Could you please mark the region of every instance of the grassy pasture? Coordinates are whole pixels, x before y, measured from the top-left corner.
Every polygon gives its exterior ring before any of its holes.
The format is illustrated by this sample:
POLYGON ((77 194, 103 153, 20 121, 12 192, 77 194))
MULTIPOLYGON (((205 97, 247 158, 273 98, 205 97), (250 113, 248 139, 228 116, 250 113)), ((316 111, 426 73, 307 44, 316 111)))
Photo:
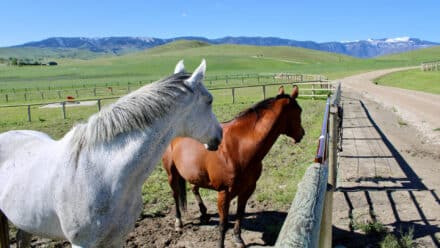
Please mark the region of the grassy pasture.
POLYGON ((375 83, 382 85, 390 86, 395 87, 402 88, 436 94, 440 94, 440 71, 422 71, 418 69, 411 70, 398 72, 386 75, 375 80, 375 83))
POLYGON ((430 53, 417 51, 408 55, 391 56, 374 59, 359 59, 343 55, 292 47, 272 47, 229 45, 213 45, 192 41, 178 41, 173 43, 147 50, 122 56, 107 56, 89 60, 69 59, 58 60, 59 66, 30 66, 20 67, 0 66, 0 89, 25 88, 72 87, 76 88, 85 85, 88 89, 97 84, 126 84, 130 82, 135 84, 141 81, 156 80, 169 74, 178 60, 184 58, 186 66, 190 72, 199 64, 202 58, 207 58, 208 77, 217 75, 257 73, 272 73, 285 72, 301 74, 322 74, 333 79, 369 70, 419 64, 419 60, 429 60, 440 51, 439 47, 431 49, 430 53), (419 57, 418 53, 423 53, 419 57))

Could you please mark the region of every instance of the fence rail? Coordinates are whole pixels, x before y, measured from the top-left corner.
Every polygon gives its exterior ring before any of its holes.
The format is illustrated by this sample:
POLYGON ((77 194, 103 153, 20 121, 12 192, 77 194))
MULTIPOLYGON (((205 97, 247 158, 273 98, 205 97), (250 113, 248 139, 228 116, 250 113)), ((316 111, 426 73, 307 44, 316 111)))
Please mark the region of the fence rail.
MULTIPOLYGON (((98 112, 101 108, 101 104, 103 100, 113 100, 118 98, 121 96, 112 96, 110 97, 90 98, 78 99, 75 101, 55 101, 25 104, 5 105, 0 106, 0 110, 3 108, 19 108, 26 109, 23 111, 27 111, 27 121, 32 122, 33 118, 32 111, 34 107, 40 107, 51 104, 59 104, 61 111, 63 119, 67 118, 67 106, 76 106, 75 103, 77 102, 96 101, 97 108, 98 112)), ((320 82, 314 82, 300 83, 296 84, 300 87, 301 97, 309 97, 313 99, 324 98, 328 96, 328 93, 334 91, 334 83, 330 81, 324 81, 320 82)), ((228 94, 230 94, 231 101, 230 103, 236 104, 239 93, 238 89, 261 88, 261 93, 264 100, 267 96, 267 90, 269 87, 289 84, 291 83, 270 83, 261 85, 261 84, 231 87, 225 87, 211 88, 210 90, 214 95, 218 91, 228 94)))
MULTIPOLYGON (((17 101, 43 101, 49 99, 53 100, 56 99, 60 100, 64 99, 68 96, 72 96, 77 98, 82 97, 86 97, 109 96, 125 94, 146 84, 153 82, 155 80, 144 80, 144 81, 121 83, 89 84, 81 84, 71 85, 71 87, 54 87, 49 86, 46 88, 41 87, 29 88, 0 89, 0 102, 4 102, 7 103, 17 101)), ((281 73, 275 74, 248 74, 226 75, 209 76, 204 81, 208 88, 214 88, 218 85, 230 86, 233 85, 247 85, 260 84, 276 83, 282 81, 287 81, 291 83, 326 81, 327 77, 320 75, 297 74, 281 73)))
POLYGON ((336 187, 337 157, 337 146, 339 137, 339 124, 341 120, 339 116, 340 111, 340 83, 337 88, 332 97, 328 98, 324 115, 321 136, 320 134, 315 162, 307 170, 298 186, 298 190, 292 204, 274 247, 332 247, 332 214, 333 192, 336 187))
POLYGON ((436 71, 440 70, 440 60, 436 61, 432 61, 426 62, 421 63, 421 70, 424 71, 436 71))

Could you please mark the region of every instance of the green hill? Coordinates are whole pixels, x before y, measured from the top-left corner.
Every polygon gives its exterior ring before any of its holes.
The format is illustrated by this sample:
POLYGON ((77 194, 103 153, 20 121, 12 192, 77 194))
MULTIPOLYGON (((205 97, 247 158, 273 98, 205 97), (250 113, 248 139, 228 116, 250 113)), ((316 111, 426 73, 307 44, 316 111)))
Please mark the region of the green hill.
MULTIPOLYGON (((0 66, 0 89, 9 88, 39 87, 50 86, 64 86, 106 83, 112 84, 118 82, 123 83, 155 80, 168 75, 172 72, 177 61, 184 58, 187 70, 192 71, 200 62, 203 57, 207 59, 207 76, 230 74, 267 73, 275 73, 282 72, 325 75, 331 78, 338 78, 361 72, 378 69, 418 64, 418 61, 432 60, 440 50, 439 47, 420 50, 403 54, 383 57, 375 59, 359 59, 343 55, 293 47, 274 47, 231 45, 212 45, 197 41, 177 41, 165 45, 142 51, 121 56, 105 56, 88 60, 68 59, 63 59, 59 66, 53 67, 22 67, 0 66)), ((36 51, 38 50, 29 50, 27 54, 47 53, 51 56, 62 56, 51 50, 36 51)), ((19 50, 8 50, 18 54, 19 50)), ((62 51, 67 53, 76 51, 62 51)))
POLYGON ((409 65, 418 65, 422 63, 423 62, 440 60, 440 46, 437 46, 433 47, 422 49, 401 53, 390 55, 383 56, 376 58, 377 60, 398 61, 405 62, 409 65))

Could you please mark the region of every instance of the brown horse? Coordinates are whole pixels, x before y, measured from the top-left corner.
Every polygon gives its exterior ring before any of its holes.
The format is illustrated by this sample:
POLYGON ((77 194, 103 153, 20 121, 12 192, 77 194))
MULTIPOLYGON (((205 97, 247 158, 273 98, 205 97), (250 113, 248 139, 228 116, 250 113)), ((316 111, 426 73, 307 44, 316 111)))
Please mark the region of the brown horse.
POLYGON ((206 223, 209 218, 206 212, 207 210, 199 194, 200 187, 218 191, 219 232, 220 231, 219 247, 224 247, 224 239, 227 228, 228 216, 230 202, 234 197, 238 196, 236 220, 234 228, 235 243, 243 248, 244 243, 241 237, 240 223, 244 215, 246 203, 256 188, 256 183, 262 171, 262 161, 281 133, 293 138, 297 143, 301 140, 305 132, 301 125, 301 109, 296 100, 298 93, 298 87, 294 86, 293 91, 291 95, 284 94, 284 88, 280 87, 277 97, 264 100, 242 112, 232 120, 222 124, 223 130, 223 140, 217 151, 206 151, 202 144, 190 138, 175 138, 168 147, 162 159, 164 167, 168 174, 169 183, 172 189, 176 205, 176 230, 181 230, 182 226, 180 208, 185 209, 186 205, 186 199, 185 180, 192 184, 192 191, 195 195, 201 212, 201 222, 206 223))

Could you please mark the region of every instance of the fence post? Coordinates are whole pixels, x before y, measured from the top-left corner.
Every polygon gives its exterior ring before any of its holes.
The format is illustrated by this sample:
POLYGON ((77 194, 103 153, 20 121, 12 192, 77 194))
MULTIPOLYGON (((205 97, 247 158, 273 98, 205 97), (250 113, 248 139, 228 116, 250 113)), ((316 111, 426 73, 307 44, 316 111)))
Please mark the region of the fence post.
POLYGON ((42 101, 44 98, 44 92, 42 91, 40 92, 41 96, 42 101))
POLYGON ((101 109, 101 99, 98 99, 97 102, 98 107, 98 111, 102 110, 101 109))
POLYGON ((24 96, 26 102, 27 100, 27 93, 24 93, 24 96))
POLYGON ((31 106, 30 105, 26 106, 29 108, 27 108, 28 118, 28 122, 31 122, 31 106))
POLYGON ((60 100, 61 98, 61 91, 59 90, 57 90, 57 93, 60 100))
POLYGON ((79 94, 77 89, 74 91, 76 92, 76 96, 79 97, 79 94))
POLYGON ((64 100, 62 103, 62 109, 63 119, 66 119, 66 110, 65 106, 66 102, 64 100))
POLYGON ((328 186, 325 198, 322 223, 321 222, 320 241, 319 248, 332 248, 332 224, 333 202, 333 193, 336 189, 337 167, 337 143, 339 135, 338 132, 338 108, 333 102, 330 108, 329 125, 329 132, 330 134, 328 154, 328 186))
POLYGON ((232 94, 232 103, 235 104, 235 88, 231 88, 232 94))
POLYGON ((6 102, 8 102, 8 94, 5 94, 6 102))
POLYGON ((96 95, 96 86, 93 90, 93 93, 95 97, 96 95))
POLYGON ((266 89, 265 85, 262 86, 263 94, 263 99, 266 99, 266 89))

